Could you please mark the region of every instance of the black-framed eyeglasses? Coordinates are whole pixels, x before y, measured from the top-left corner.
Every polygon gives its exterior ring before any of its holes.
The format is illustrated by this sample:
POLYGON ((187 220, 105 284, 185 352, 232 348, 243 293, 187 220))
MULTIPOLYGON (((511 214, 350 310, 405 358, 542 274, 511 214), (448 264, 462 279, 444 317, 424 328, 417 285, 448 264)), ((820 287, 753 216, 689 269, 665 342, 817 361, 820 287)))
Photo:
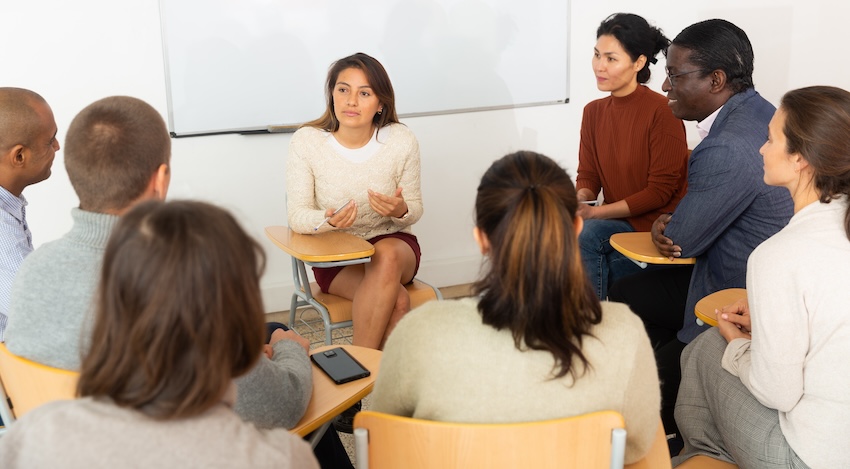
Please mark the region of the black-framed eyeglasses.
POLYGON ((670 83, 671 87, 675 87, 675 78, 685 75, 693 73, 702 72, 706 71, 706 69, 697 69, 689 71, 679 73, 675 74, 670 74, 669 68, 665 70, 666 75, 670 83))

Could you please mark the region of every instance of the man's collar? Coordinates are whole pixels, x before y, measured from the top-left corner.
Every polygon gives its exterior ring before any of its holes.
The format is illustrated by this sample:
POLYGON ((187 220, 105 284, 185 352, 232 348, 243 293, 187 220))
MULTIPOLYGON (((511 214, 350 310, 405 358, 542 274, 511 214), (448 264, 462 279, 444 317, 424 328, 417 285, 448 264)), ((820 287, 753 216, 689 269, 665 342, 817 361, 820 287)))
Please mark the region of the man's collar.
POLYGON ((710 132, 712 126, 720 112, 724 108, 721 106, 707 117, 701 121, 696 124, 698 134, 701 140, 702 139, 706 138, 710 132))

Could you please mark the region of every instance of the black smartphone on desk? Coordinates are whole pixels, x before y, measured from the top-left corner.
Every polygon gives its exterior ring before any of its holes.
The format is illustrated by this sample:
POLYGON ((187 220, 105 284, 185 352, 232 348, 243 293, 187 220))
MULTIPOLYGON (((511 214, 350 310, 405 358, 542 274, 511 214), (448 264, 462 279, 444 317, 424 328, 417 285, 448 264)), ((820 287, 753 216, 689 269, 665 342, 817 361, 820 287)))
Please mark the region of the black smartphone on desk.
POLYGON ((337 384, 341 384, 370 376, 371 372, 363 366, 343 348, 341 347, 315 353, 310 356, 315 364, 337 384))

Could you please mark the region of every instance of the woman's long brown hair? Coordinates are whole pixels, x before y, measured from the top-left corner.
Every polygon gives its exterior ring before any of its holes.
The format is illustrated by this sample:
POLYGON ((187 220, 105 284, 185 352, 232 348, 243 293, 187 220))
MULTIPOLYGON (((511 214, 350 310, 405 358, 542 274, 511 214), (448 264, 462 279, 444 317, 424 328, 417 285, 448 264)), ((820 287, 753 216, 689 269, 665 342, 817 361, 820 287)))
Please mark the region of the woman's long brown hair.
POLYGON ((158 419, 184 418, 199 414, 221 401, 233 378, 246 373, 259 358, 264 340, 264 312, 259 287, 259 278, 264 262, 264 256, 258 244, 245 233, 234 218, 224 210, 202 202, 144 202, 123 216, 114 229, 107 245, 98 292, 91 348, 83 360, 78 389, 79 396, 108 397, 119 406, 132 408, 158 419))
POLYGON ((575 188, 567 173, 551 159, 533 152, 521 151, 506 156, 495 162, 484 175, 478 188, 475 210, 476 225, 489 240, 489 271, 473 288, 481 296, 478 307, 485 323, 499 329, 507 328, 511 330, 517 347, 549 351, 555 358, 555 377, 562 377, 569 373, 575 378, 580 374, 573 366, 573 359, 577 357, 585 368, 589 365, 581 349, 583 339, 593 325, 601 321, 601 306, 583 271, 575 227, 577 200, 575 188))

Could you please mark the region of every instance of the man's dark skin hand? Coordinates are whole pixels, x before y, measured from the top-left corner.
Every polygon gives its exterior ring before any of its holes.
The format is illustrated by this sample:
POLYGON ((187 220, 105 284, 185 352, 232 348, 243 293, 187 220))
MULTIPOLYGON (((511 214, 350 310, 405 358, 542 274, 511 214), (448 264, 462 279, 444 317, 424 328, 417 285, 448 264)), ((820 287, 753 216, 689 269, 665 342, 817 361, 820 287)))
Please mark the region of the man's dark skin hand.
POLYGON ((651 238, 659 253, 671 260, 671 261, 681 256, 681 247, 673 244, 673 240, 663 235, 667 225, 672 218, 672 214, 662 214, 653 223, 651 230, 651 238))

